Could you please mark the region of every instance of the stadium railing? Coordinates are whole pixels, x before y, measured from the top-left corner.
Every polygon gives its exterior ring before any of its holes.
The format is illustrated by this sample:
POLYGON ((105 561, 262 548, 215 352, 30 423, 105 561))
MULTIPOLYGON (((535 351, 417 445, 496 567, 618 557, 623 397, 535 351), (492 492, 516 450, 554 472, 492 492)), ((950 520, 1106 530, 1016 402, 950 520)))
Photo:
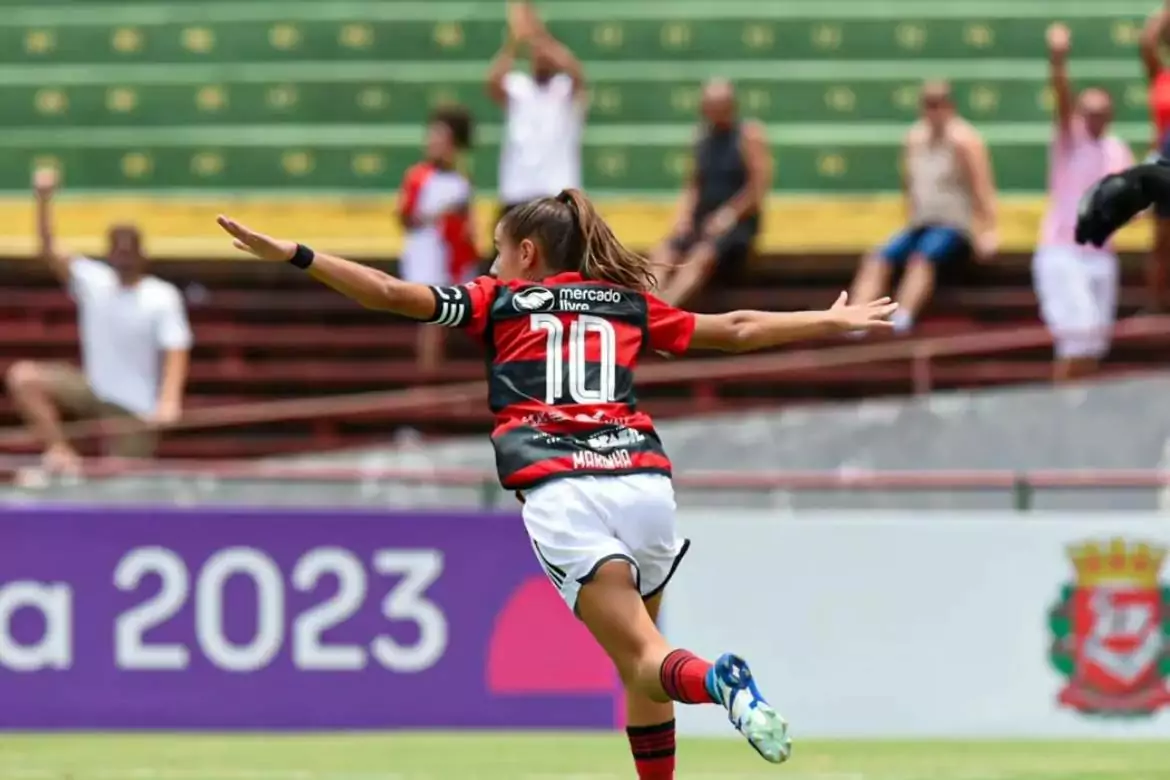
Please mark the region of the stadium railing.
MULTIPOLYGON (((639 369, 637 381, 640 386, 689 384, 698 402, 695 407, 702 411, 704 398, 714 399, 719 383, 880 362, 907 362, 915 394, 930 393, 934 387, 933 365, 936 359, 998 354, 1049 347, 1053 338, 1043 326, 983 329, 966 334, 829 347, 794 349, 782 352, 737 356, 691 359, 650 364, 639 369)), ((262 423, 314 420, 326 417, 349 418, 392 410, 421 415, 455 405, 484 403, 486 392, 482 381, 423 386, 402 390, 207 407, 188 412, 181 420, 167 427, 172 430, 199 430, 262 423)), ((1120 321, 1113 330, 1114 345, 1149 340, 1170 340, 1170 316, 1146 316, 1120 321)), ((90 421, 67 426, 68 437, 77 439, 114 433, 132 423, 113 421, 90 421)), ((0 451, 36 442, 28 430, 18 427, 0 430, 0 451)))
MULTIPOLYGON (((961 335, 789 350, 785 352, 652 363, 639 370, 639 385, 689 384, 695 400, 695 409, 702 412, 708 399, 715 400, 719 383, 885 361, 907 363, 915 393, 929 393, 933 388, 933 363, 936 359, 975 356, 1041 348, 1051 344, 1051 337, 1043 327, 987 329, 961 335)), ((419 387, 405 390, 207 407, 193 410, 168 428, 176 430, 222 429, 251 424, 355 418, 392 411, 423 419, 427 414, 441 415, 445 408, 483 405, 486 394, 485 382, 477 381, 419 387)), ((1122 321, 1114 327, 1114 344, 1147 340, 1170 341, 1170 316, 1149 316, 1122 321)), ((36 444, 36 440, 26 428, 0 429, 0 472, 12 473, 33 463, 28 458, 6 457, 1 453, 36 444)), ((1034 481, 999 475, 993 478, 976 475, 959 480, 958 489, 974 480, 984 489, 1007 485, 1016 493, 1016 505, 1030 504, 1029 490, 1034 481)), ((108 419, 67 425, 67 435, 74 440, 108 435, 135 423, 108 419)), ((123 463, 119 468, 172 468, 154 461, 152 465, 134 466, 123 463)), ((249 470, 247 463, 232 463, 230 469, 249 470)), ((205 465, 181 464, 190 469, 205 469, 205 465)), ((864 482, 852 482, 853 489, 863 489, 864 482)), ((111 468, 98 462, 94 469, 111 468)), ((313 443, 306 439, 307 455, 313 443)), ((228 469, 222 466, 217 473, 225 474, 228 469)))

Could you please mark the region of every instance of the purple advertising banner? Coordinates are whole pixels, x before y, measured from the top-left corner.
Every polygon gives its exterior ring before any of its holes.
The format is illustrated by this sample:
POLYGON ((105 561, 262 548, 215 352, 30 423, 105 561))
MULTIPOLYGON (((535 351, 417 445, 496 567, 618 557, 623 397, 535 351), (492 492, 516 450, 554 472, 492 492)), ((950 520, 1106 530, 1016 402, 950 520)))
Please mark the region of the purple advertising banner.
POLYGON ((0 508, 0 729, 273 729, 525 727, 613 728, 621 717, 620 685, 611 667, 544 577, 516 515, 488 514, 152 509, 0 508))

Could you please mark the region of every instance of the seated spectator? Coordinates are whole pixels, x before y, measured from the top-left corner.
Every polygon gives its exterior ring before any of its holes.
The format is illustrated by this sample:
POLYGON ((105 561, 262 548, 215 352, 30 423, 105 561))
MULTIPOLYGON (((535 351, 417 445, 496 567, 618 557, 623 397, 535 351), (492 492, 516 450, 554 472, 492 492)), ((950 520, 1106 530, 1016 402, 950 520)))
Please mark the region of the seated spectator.
POLYGON ((81 460, 62 429, 62 413, 81 419, 109 418, 140 423, 125 427, 109 444, 109 451, 115 456, 144 458, 154 455, 157 425, 175 422, 181 414, 192 338, 182 297, 174 285, 146 273, 148 263, 141 250, 141 236, 133 226, 114 226, 109 233, 109 247, 106 262, 67 254, 55 244, 51 205, 58 178, 54 170, 39 170, 35 176, 37 229, 41 256, 77 303, 81 344, 82 370, 66 363, 19 361, 7 371, 8 390, 19 412, 44 445, 43 467, 48 471, 65 472, 76 470, 81 460))
POLYGON ((980 258, 990 258, 997 250, 995 187, 989 154, 979 132, 955 113, 948 83, 934 82, 924 85, 921 95, 921 117, 910 129, 905 138, 901 166, 908 225, 881 248, 864 258, 854 279, 850 300, 869 301, 887 294, 893 270, 902 270, 902 279, 895 296, 900 306, 894 317, 896 332, 907 333, 934 291, 939 266, 965 262, 973 252, 980 258))
POLYGON ((660 297, 675 306, 685 306, 712 276, 725 282, 734 279, 746 265, 761 227, 761 213, 771 186, 773 161, 762 124, 752 120, 739 120, 733 86, 725 80, 713 80, 704 86, 701 109, 703 118, 698 134, 691 174, 678 205, 676 224, 671 236, 654 250, 652 257, 658 279, 660 297))

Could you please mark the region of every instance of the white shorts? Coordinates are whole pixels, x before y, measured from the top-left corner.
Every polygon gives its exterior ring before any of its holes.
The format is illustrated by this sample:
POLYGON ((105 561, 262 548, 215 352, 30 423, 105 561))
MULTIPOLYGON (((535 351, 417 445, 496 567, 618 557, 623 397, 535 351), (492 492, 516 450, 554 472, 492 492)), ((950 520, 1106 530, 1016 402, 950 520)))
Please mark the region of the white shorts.
POLYGON ((676 505, 671 479, 660 474, 635 474, 620 476, 582 476, 557 479, 525 492, 522 512, 524 523, 540 563, 569 606, 575 610, 579 588, 590 581, 602 564, 612 560, 624 560, 630 564, 634 581, 644 598, 650 598, 664 589, 689 547, 689 540, 677 538, 676 505))
POLYGON ((1090 247, 1070 246, 1040 247, 1033 258, 1033 279, 1042 317, 1054 339, 1056 356, 1062 358, 1102 357, 1108 352, 1116 313, 1119 279, 1119 261, 1114 253, 1090 247))

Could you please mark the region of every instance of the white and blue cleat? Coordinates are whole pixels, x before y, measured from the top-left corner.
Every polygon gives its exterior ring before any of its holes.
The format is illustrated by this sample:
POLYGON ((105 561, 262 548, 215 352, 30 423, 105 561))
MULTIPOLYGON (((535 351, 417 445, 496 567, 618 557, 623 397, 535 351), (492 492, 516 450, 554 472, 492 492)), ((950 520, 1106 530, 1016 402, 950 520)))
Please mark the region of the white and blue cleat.
POLYGON ((788 760, 791 754, 792 744, 788 731, 788 723, 764 698, 757 687, 747 663, 743 659, 731 654, 723 654, 707 673, 706 686, 712 697, 728 711, 729 720, 763 758, 772 763, 779 764, 788 760))

